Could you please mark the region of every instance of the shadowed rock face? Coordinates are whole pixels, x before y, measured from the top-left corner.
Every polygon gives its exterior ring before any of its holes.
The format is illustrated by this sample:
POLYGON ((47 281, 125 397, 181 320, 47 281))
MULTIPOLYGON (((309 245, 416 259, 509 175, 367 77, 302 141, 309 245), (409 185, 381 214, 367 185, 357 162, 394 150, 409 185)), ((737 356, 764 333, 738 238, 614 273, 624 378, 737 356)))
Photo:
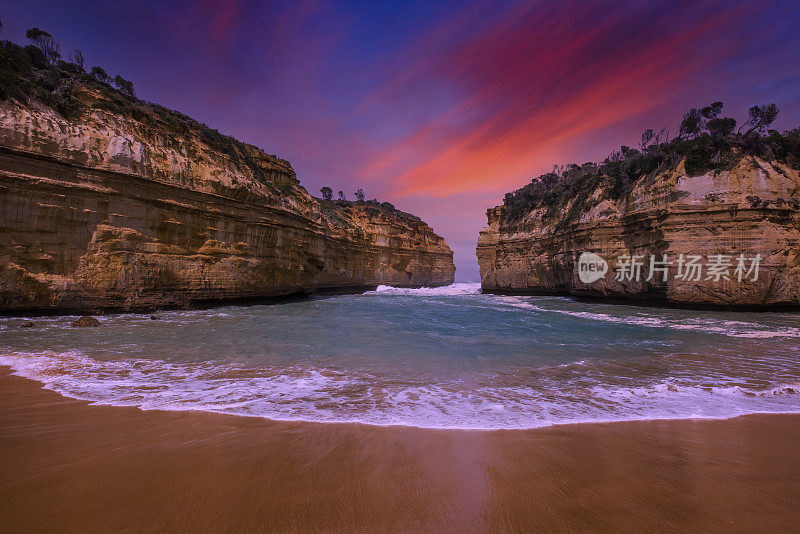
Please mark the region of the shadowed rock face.
MULTIPOLYGON (((546 216, 546 207, 535 209, 520 221, 510 222, 503 220, 501 206, 488 210, 488 226, 481 231, 477 248, 482 284, 484 291, 518 293, 552 293, 634 300, 650 304, 759 307, 778 306, 797 306, 800 302, 800 213, 798 209, 800 182, 797 171, 785 165, 747 156, 729 171, 718 171, 695 177, 688 176, 682 163, 670 171, 639 180, 631 193, 618 201, 609 200, 601 186, 577 216, 566 219, 546 216), (593 252, 608 261, 609 272, 597 281, 585 284, 579 275, 578 259, 582 252, 593 252), (616 280, 621 255, 641 255, 644 263, 640 280, 616 280), (704 268, 700 280, 678 278, 678 260, 681 256, 701 255, 704 268), (752 274, 739 281, 735 271, 740 253, 751 259, 758 253, 761 257, 757 281, 752 274), (730 256, 729 280, 708 278, 707 264, 716 262, 716 255, 730 256), (661 261, 665 253, 669 262, 667 281, 659 271, 647 282, 651 254, 661 261)), ((570 204, 561 214, 575 213, 570 204)), ((754 262, 746 261, 748 270, 754 262)))
MULTIPOLYGON (((0 310, 58 309, 130 309, 188 305, 194 302, 278 296, 324 289, 369 287, 384 284, 410 287, 452 284, 455 270, 449 246, 422 221, 414 216, 368 203, 344 205, 316 200, 300 185, 289 163, 249 145, 227 139, 222 145, 204 139, 202 132, 191 128, 177 132, 156 120, 140 120, 91 107, 80 119, 68 121, 49 108, 35 104, 24 106, 9 102, 0 104, 0 310)), ((100 95, 86 93, 82 96, 88 104, 100 95)))

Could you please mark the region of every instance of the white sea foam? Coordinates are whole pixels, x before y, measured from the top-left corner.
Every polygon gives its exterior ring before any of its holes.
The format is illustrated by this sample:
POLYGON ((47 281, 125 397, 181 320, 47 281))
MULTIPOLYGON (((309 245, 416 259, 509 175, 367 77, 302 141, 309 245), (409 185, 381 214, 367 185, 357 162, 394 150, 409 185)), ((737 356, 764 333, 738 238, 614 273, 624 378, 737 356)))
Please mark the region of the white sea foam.
POLYGON ((383 285, 378 286, 375 291, 367 292, 366 294, 401 295, 414 296, 440 296, 463 295, 473 295, 481 293, 481 283, 455 283, 447 286, 415 288, 400 288, 391 286, 383 285))
POLYGON ((535 304, 528 297, 497 297, 499 302, 511 306, 539 312, 555 313, 590 320, 623 325, 638 326, 650 328, 668 328, 678 330, 696 331, 723 335, 731 337, 760 339, 779 338, 800 338, 800 328, 792 327, 764 328, 761 324, 743 321, 722 321, 715 319, 691 318, 677 319, 643 313, 635 315, 621 315, 617 316, 605 313, 553 308, 535 304))
POLYGON ((1 320, 0 358, 0 365, 11 366, 15 374, 39 381, 63 395, 103 404, 167 410, 202 410, 275 419, 449 428, 529 428, 568 423, 695 417, 725 418, 754 412, 800 412, 800 329, 793 314, 720 314, 593 305, 557 297, 516 297, 481 294, 479 284, 455 284, 446 287, 413 289, 382 287, 366 294, 305 301, 279 306, 228 307, 206 310, 158 312, 158 322, 143 314, 103 316, 103 328, 69 329, 70 317, 34 318, 35 328, 20 328, 11 320, 1 320))
POLYGON ((430 428, 468 428, 501 429, 533 428, 556 424, 653 419, 696 418, 726 418, 757 412, 800 413, 800 382, 781 384, 761 390, 736 384, 731 380, 718 380, 714 385, 667 380, 648 384, 610 385, 601 380, 587 381, 588 371, 580 372, 580 382, 545 380, 534 386, 521 382, 504 386, 487 383, 468 388, 458 381, 418 384, 401 384, 364 373, 351 373, 311 367, 246 367, 239 364, 201 363, 183 363, 133 358, 106 360, 91 358, 77 351, 57 352, 46 351, 35 353, 12 353, 0 356, 0 365, 9 365, 17 375, 42 382, 45 387, 67 396, 100 404, 167 410, 199 410, 274 419, 325 422, 355 422, 376 425, 407 425, 430 428))

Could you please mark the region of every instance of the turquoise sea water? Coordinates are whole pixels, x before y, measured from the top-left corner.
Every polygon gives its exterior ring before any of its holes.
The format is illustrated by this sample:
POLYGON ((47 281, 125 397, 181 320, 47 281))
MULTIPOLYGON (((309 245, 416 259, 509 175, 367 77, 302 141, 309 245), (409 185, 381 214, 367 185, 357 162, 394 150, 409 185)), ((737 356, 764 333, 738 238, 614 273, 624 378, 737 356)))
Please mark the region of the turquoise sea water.
POLYGON ((581 302, 559 297, 522 297, 482 295, 477 284, 458 284, 444 288, 409 290, 382 287, 366 294, 323 297, 277 305, 233 306, 206 310, 157 312, 158 321, 147 315, 120 314, 102 317, 101 328, 69 328, 69 317, 32 318, 34 328, 18 328, 18 319, 0 319, 0 365, 10 365, 16 374, 38 380, 64 395, 104 404, 140 406, 145 409, 202 410, 287 420, 409 425, 438 428, 528 428, 560 423, 658 418, 727 417, 756 412, 800 412, 800 315, 785 313, 738 313, 656 309, 581 302))

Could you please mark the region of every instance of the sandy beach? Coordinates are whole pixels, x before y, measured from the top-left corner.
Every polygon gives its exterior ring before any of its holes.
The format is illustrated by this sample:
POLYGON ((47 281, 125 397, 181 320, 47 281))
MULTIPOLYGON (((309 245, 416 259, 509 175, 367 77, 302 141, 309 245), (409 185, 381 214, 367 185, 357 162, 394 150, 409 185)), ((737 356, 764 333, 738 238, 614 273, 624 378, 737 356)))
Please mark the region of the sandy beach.
POLYGON ((0 379, 0 529, 5 532, 55 532, 180 531, 184 532, 307 531, 571 531, 785 531, 796 527, 800 514, 800 416, 755 415, 720 421, 656 421, 564 426, 525 431, 440 431, 398 427, 270 422, 266 420, 196 412, 167 412, 89 405, 43 389, 36 383, 13 376, 4 368, 0 379))

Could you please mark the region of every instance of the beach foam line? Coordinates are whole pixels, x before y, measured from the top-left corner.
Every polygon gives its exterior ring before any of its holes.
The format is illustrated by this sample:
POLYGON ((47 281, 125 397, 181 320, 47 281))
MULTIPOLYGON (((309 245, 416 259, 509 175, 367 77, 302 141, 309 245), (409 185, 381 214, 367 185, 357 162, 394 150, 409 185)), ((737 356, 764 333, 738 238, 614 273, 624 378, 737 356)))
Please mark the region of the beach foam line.
POLYGON ((8 365, 15 375, 41 382, 47 388, 65 396, 105 405, 138 407, 144 410, 196 410, 277 420, 325 423, 357 423, 381 426, 408 426, 444 429, 522 429, 564 424, 660 419, 730 418, 753 413, 800 413, 800 382, 775 385, 763 390, 745 388, 730 381, 718 380, 713 385, 668 380, 650 384, 610 385, 599 383, 544 382, 540 389, 519 385, 465 389, 456 384, 390 385, 371 375, 346 373, 320 368, 294 367, 250 368, 235 364, 220 364, 212 362, 182 363, 144 359, 98 360, 75 351, 59 352, 46 351, 37 353, 13 353, 0 355, 0 365, 8 365))

